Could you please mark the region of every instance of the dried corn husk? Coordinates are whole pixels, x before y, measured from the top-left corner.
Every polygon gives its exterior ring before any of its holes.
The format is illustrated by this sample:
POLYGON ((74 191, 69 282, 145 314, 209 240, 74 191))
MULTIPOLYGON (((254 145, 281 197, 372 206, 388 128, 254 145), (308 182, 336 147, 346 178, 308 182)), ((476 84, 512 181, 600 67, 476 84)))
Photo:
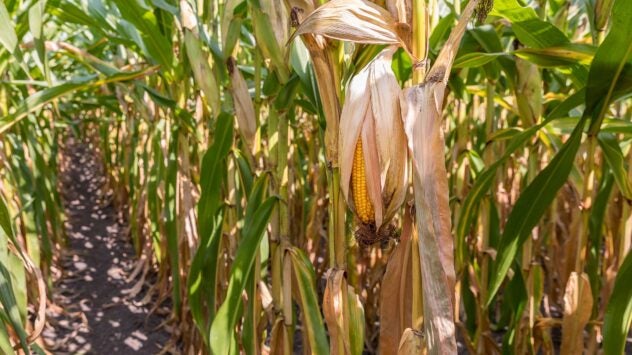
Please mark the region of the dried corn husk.
POLYGON ((391 61, 395 48, 387 48, 352 79, 346 93, 346 100, 342 110, 340 128, 339 143, 341 174, 341 187, 345 198, 355 211, 354 197, 350 187, 353 168, 354 153, 359 140, 361 140, 366 170, 366 182, 368 193, 374 212, 374 230, 379 231, 381 227, 387 224, 402 204, 405 197, 407 160, 406 138, 401 120, 399 97, 401 90, 391 68, 391 61))

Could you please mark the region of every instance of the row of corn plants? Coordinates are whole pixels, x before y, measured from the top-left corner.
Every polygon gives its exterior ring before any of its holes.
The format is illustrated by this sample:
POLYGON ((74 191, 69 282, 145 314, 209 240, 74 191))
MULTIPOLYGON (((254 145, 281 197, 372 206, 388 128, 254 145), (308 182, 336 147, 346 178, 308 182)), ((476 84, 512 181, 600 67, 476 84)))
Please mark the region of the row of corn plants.
POLYGON ((631 201, 630 164, 632 61, 632 2, 624 0, 447 0, 324 1, 225 0, 10 0, 0 3, 0 117, 0 349, 3 353, 43 351, 39 338, 65 238, 58 178, 65 168, 58 161, 69 134, 90 141, 103 159, 114 201, 127 225, 138 259, 132 274, 147 299, 172 306, 168 321, 174 337, 165 349, 176 352, 221 354, 302 353, 362 354, 456 353, 458 347, 470 353, 623 353, 632 317, 631 201), (147 279, 156 280, 148 291, 141 287, 147 279))

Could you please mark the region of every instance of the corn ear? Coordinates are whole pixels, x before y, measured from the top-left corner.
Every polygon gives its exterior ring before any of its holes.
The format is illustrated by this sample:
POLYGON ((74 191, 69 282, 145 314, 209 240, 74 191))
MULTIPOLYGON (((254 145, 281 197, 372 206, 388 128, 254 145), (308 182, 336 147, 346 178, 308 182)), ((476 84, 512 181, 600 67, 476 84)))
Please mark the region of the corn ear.
POLYGON ((352 186, 352 191, 355 209, 360 220, 364 223, 371 223, 375 222, 373 205, 370 200, 367 187, 366 169, 363 152, 362 151, 362 140, 359 139, 354 152, 353 169, 351 180, 352 186))
POLYGON ((388 48, 381 53, 352 79, 346 93, 346 101, 342 109, 339 141, 341 157, 341 186, 343 194, 361 222, 374 225, 376 231, 389 222, 403 202, 406 189, 406 165, 407 159, 406 138, 402 123, 399 99, 400 89, 390 67, 394 48, 388 48))

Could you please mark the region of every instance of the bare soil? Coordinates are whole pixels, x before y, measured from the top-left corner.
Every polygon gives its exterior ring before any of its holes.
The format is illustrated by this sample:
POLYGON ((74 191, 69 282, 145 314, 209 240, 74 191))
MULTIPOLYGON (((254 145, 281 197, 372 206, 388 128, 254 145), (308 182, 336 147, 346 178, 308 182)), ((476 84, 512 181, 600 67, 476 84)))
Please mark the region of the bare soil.
POLYGON ((158 354, 171 337, 162 325, 166 320, 150 311, 152 304, 144 304, 140 302, 144 292, 132 292, 136 280, 128 280, 136 258, 126 232, 126 226, 117 220, 117 212, 105 187, 105 175, 103 167, 95 153, 87 144, 69 142, 66 147, 63 162, 64 170, 61 174, 61 191, 67 216, 66 227, 68 244, 60 260, 61 278, 55 282, 52 303, 47 313, 48 323, 43 335, 47 350, 55 354, 158 354))

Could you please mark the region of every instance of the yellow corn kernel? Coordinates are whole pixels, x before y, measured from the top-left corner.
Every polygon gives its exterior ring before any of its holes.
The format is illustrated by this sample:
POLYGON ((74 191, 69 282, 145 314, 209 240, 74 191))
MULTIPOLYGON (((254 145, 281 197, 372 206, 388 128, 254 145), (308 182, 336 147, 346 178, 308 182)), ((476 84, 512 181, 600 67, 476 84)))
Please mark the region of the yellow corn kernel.
POLYGON ((356 212, 360 220, 364 223, 374 222, 374 209, 369 197, 366 176, 366 170, 361 139, 359 139, 355 149, 352 171, 351 182, 351 188, 356 212))

